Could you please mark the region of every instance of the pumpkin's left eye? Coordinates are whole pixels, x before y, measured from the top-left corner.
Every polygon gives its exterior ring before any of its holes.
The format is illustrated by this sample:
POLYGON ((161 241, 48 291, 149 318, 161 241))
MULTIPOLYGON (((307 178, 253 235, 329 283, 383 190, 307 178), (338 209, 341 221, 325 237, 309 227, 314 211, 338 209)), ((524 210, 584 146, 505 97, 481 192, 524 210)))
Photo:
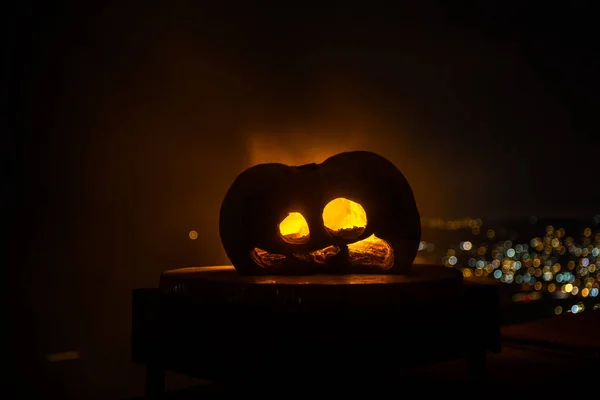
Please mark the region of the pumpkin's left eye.
POLYGON ((308 224, 303 215, 298 212, 291 212, 279 223, 279 232, 282 238, 286 243, 295 244, 300 244, 308 242, 310 235, 308 224))

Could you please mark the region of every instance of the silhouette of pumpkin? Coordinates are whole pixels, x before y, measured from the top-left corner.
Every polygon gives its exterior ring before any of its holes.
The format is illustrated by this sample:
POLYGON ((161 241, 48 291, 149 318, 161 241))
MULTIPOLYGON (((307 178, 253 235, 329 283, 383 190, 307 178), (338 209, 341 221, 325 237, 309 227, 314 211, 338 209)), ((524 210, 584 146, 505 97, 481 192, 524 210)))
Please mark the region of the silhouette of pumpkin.
POLYGON ((412 190, 404 176, 390 161, 375 153, 364 151, 355 151, 337 154, 318 164, 295 166, 273 163, 256 165, 247 169, 237 177, 225 195, 220 211, 219 227, 221 240, 227 255, 238 272, 245 275, 331 273, 372 273, 401 274, 409 271, 417 251, 421 233, 420 218, 412 190))

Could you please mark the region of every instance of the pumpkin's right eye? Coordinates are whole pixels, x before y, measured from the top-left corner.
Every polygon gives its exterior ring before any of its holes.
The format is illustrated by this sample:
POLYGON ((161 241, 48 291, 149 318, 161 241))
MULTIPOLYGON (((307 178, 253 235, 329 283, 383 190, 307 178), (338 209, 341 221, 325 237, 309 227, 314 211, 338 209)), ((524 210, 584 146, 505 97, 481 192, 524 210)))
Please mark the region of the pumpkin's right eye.
POLYGON ((301 213, 297 212, 291 212, 279 223, 279 234, 286 243, 295 244, 302 244, 307 242, 310 238, 310 233, 307 221, 301 213))
POLYGON ((358 203, 345 198, 336 198, 327 203, 323 210, 323 223, 328 233, 333 236, 338 236, 347 239, 356 239, 363 233, 367 225, 367 217, 365 209, 358 203))

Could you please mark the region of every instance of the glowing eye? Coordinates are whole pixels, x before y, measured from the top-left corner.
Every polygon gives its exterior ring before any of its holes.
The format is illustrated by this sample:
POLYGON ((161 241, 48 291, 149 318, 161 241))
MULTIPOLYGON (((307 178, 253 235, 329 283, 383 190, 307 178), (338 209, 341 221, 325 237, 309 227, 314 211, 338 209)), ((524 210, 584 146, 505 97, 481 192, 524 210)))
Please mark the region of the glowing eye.
POLYGON ((336 198, 328 203, 324 208, 323 213, 323 220, 326 230, 333 236, 339 236, 346 239, 355 239, 363 233, 367 224, 367 218, 365 210, 360 204, 345 198, 336 198))
POLYGON ((310 237, 309 227, 307 222, 300 212, 290 212, 279 225, 279 231, 282 238, 286 243, 295 244, 299 244, 306 243, 310 237))

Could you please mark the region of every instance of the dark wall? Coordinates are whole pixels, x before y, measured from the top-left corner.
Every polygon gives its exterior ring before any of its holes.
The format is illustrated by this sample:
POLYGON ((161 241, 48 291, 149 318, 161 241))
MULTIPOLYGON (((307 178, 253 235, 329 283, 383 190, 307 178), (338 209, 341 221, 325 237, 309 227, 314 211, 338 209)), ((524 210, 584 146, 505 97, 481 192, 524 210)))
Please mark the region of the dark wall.
POLYGON ((597 125, 590 93, 597 59, 589 59, 586 10, 547 10, 554 20, 507 2, 492 8, 466 2, 450 7, 430 1, 386 10, 363 6, 300 8, 272 4, 263 10, 245 5, 208 6, 201 2, 108 2, 93 6, 83 2, 22 2, 6 17, 9 142, 5 148, 9 171, 10 285, 8 305, 13 312, 14 353, 21 382, 45 380, 45 385, 27 387, 37 393, 64 392, 113 397, 135 394, 141 389, 140 369, 129 362, 130 289, 155 285, 162 270, 183 266, 227 263, 217 232, 218 206, 229 184, 242 169, 259 161, 309 162, 346 149, 366 148, 385 154, 403 170, 413 186, 423 216, 534 213, 542 209, 558 213, 593 209, 599 202, 599 186, 588 184, 597 174, 597 125), (78 349, 81 360, 48 364, 45 354, 78 349), (192 228, 200 233, 197 241, 187 239, 192 228))

